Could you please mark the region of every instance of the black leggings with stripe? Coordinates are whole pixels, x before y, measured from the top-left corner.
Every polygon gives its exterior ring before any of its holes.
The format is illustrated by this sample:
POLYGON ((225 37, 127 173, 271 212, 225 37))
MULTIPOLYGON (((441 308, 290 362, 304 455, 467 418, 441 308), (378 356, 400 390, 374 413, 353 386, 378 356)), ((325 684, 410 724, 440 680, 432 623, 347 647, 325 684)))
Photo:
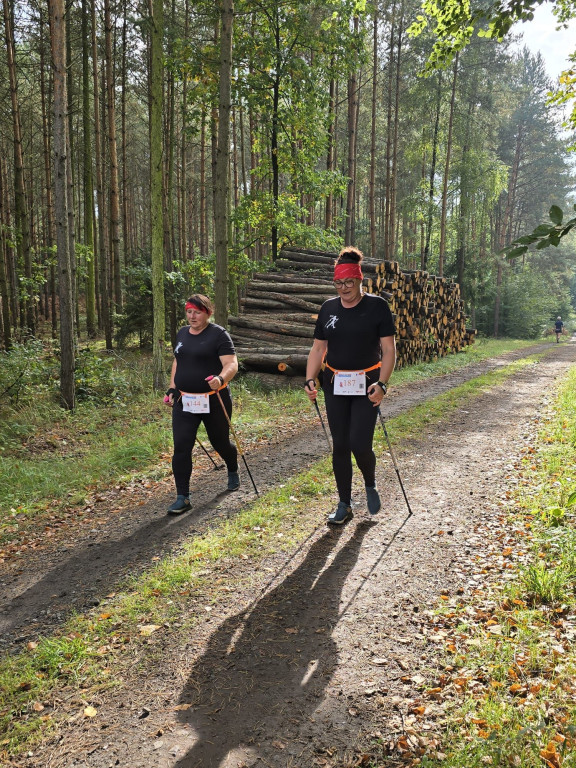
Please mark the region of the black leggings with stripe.
POLYGON ((366 395, 356 396, 334 395, 331 377, 326 376, 323 387, 327 414, 333 445, 332 465, 340 500, 350 505, 352 484, 352 454, 355 459, 358 467, 362 473, 365 485, 371 487, 375 486, 375 475, 376 459, 373 449, 373 439, 377 416, 377 410, 366 395))
MULTIPOLYGON (((181 399, 174 403, 172 414, 172 422, 174 449, 172 465, 177 495, 189 496, 190 480, 192 470, 192 452, 199 426, 203 422, 210 442, 213 447, 223 459, 229 471, 237 471, 238 467, 236 446, 230 441, 230 429, 217 395, 211 395, 210 399, 210 412, 206 414, 195 414, 183 411, 181 399)), ((229 389, 225 387, 220 393, 228 414, 231 418, 232 410, 232 402, 229 389)))

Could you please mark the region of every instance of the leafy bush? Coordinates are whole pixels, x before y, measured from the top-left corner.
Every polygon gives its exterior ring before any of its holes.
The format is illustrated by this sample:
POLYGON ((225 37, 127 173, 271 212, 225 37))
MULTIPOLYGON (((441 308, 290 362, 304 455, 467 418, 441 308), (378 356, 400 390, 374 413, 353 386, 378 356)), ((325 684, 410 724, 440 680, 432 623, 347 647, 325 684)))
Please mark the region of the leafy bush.
POLYGON ((122 348, 131 336, 138 335, 140 348, 150 347, 152 340, 153 314, 151 277, 151 266, 143 257, 127 270, 127 287, 123 314, 114 317, 116 328, 116 342, 122 348))
POLYGON ((124 403, 130 393, 130 389, 128 379, 116 366, 114 359, 110 358, 103 358, 87 347, 77 354, 75 374, 76 393, 78 401, 88 401, 101 404, 124 403))
POLYGON ((42 391, 48 391, 58 376, 58 364, 53 350, 50 344, 46 345, 37 340, 31 340, 25 343, 15 344, 9 352, 0 352, 0 393, 4 398, 8 397, 11 403, 15 403, 32 395, 36 395, 42 391))

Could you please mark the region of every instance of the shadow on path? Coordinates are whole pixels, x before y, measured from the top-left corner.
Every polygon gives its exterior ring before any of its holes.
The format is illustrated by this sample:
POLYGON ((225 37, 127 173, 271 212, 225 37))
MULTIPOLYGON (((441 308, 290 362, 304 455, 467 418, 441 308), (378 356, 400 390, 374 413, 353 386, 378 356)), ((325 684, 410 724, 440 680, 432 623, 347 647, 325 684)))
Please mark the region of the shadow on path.
POLYGON ((83 542, 74 548, 67 559, 62 559, 30 586, 5 604, 0 618, 0 634, 4 642, 15 641, 18 629, 30 622, 35 622, 38 630, 45 634, 51 626, 59 625, 74 610, 80 610, 98 604, 99 599, 117 587, 119 579, 136 573, 142 567, 149 565, 151 560, 181 539, 183 535, 196 534, 195 526, 199 524, 199 517, 211 512, 229 494, 225 492, 209 495, 204 492, 200 501, 190 512, 177 518, 165 514, 162 505, 160 514, 154 516, 130 534, 107 541, 83 542))
POLYGON ((230 752, 235 752, 234 766, 240 754, 247 755, 262 741, 289 740, 298 733, 298 722, 316 709, 337 663, 337 647, 330 634, 337 622, 343 586, 358 558, 362 542, 371 525, 369 521, 361 521, 331 561, 331 551, 337 547, 342 530, 330 530, 314 543, 302 564, 279 585, 260 599, 248 614, 244 611, 226 620, 212 635, 203 654, 194 665, 180 697, 181 704, 191 705, 191 709, 180 711, 181 720, 193 726, 197 739, 190 751, 175 764, 179 768, 219 768, 230 752))

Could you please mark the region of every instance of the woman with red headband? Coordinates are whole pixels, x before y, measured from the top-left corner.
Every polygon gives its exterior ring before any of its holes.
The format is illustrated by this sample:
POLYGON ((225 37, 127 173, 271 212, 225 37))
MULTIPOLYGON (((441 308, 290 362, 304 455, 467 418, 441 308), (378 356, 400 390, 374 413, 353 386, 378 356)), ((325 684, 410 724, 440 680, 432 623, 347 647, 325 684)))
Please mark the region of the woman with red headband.
POLYGON ((368 510, 373 515, 381 510, 381 502, 375 480, 376 460, 372 445, 378 407, 387 391, 387 383, 395 365, 395 326, 387 302, 381 297, 363 293, 361 263, 363 255, 357 248, 347 247, 341 251, 334 268, 334 284, 339 296, 327 300, 321 307, 315 326, 313 345, 308 357, 305 390, 312 403, 317 397, 316 378, 323 366, 323 385, 327 415, 333 443, 333 468, 340 501, 328 518, 328 524, 344 524, 352 515, 351 501, 352 483, 352 453, 363 476, 368 510))
POLYGON ((192 451, 199 426, 203 422, 210 442, 225 462, 228 470, 228 490, 236 490, 239 486, 237 451, 230 439, 229 424, 218 399, 212 396, 218 390, 230 418, 232 411, 232 403, 228 384, 238 371, 238 363, 231 337, 223 327, 210 322, 213 309, 210 299, 200 294, 195 294, 186 301, 185 309, 188 326, 180 329, 176 338, 170 384, 165 400, 166 404, 173 407, 172 418, 174 449, 172 465, 178 499, 166 510, 170 514, 181 514, 191 508, 190 497, 190 480, 192 469, 192 451))

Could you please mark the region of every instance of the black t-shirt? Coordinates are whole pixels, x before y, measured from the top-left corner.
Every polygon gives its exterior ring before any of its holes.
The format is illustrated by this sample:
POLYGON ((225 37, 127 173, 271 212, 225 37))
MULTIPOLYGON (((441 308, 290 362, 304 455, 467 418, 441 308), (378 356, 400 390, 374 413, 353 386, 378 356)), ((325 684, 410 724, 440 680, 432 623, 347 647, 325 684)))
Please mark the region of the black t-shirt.
POLYGON ((563 321, 559 320, 555 321, 555 327, 556 331, 562 331, 564 325, 563 321))
POLYGON ((219 356, 236 354, 230 334, 222 327, 210 322, 207 327, 199 334, 190 334, 188 326, 180 329, 177 335, 174 353, 177 364, 175 375, 175 386, 178 390, 189 393, 200 393, 210 391, 206 377, 212 375, 218 375, 223 368, 219 356))
POLYGON ((333 368, 339 370, 359 370, 368 368, 378 363, 381 358, 380 337, 394 336, 395 332, 394 322, 387 302, 381 297, 365 293, 360 302, 352 308, 343 307, 339 296, 328 300, 321 307, 315 327, 314 338, 328 341, 326 362, 333 368))

